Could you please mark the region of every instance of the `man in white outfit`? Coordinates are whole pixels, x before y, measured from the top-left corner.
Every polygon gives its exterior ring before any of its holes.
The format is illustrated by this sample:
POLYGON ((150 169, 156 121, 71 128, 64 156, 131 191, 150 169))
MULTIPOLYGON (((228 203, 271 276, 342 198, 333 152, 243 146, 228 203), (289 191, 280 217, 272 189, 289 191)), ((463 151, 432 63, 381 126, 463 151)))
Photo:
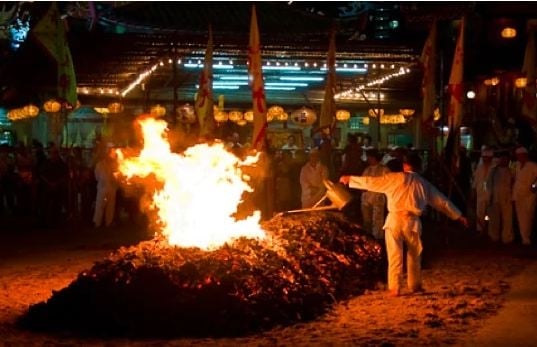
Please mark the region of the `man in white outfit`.
POLYGON ((421 234, 422 227, 420 217, 428 204, 444 213, 452 219, 460 221, 466 228, 468 221, 452 203, 430 183, 417 173, 421 166, 421 159, 416 153, 409 153, 404 157, 403 166, 404 172, 396 172, 388 173, 380 177, 350 176, 342 176, 339 181, 344 184, 349 184, 350 188, 363 189, 386 194, 388 213, 384 226, 386 246, 388 259, 388 286, 391 296, 399 296, 403 273, 403 243, 407 244, 407 281, 408 289, 412 292, 422 291, 420 255, 422 251, 421 234))
POLYGON ((481 160, 474 171, 473 186, 476 196, 476 229, 479 233, 483 233, 485 228, 485 218, 487 214, 487 208, 489 207, 491 198, 490 189, 487 184, 491 170, 494 165, 493 160, 494 152, 489 149, 483 149, 481 152, 481 160))
POLYGON ((512 223, 512 175, 509 166, 510 160, 509 153, 504 151, 499 153, 498 163, 491 170, 487 184, 490 191, 490 202, 487 213, 490 219, 490 223, 488 229, 488 234, 491 241, 496 242, 501 241, 505 244, 511 243, 514 237, 512 223))
POLYGON ((513 189, 513 200, 515 205, 516 215, 523 245, 531 245, 531 234, 535 215, 536 199, 536 194, 532 189, 532 184, 537 184, 537 165, 535 162, 529 161, 527 148, 520 147, 515 150, 517 161, 515 168, 515 175, 513 189))
POLYGON ((328 168, 320 162, 320 152, 316 149, 312 149, 310 152, 309 160, 302 168, 300 174, 300 181, 302 192, 301 196, 302 208, 308 208, 314 206, 324 195, 326 191, 326 188, 323 181, 328 178, 328 168))
POLYGON ((113 175, 116 171, 116 158, 114 149, 111 147, 114 145, 108 145, 107 152, 105 156, 101 160, 97 162, 95 169, 95 175, 97 182, 97 191, 95 211, 93 220, 95 227, 99 228, 102 224, 104 215, 105 226, 108 227, 112 224, 114 217, 116 201, 116 195, 118 187, 117 178, 113 175))

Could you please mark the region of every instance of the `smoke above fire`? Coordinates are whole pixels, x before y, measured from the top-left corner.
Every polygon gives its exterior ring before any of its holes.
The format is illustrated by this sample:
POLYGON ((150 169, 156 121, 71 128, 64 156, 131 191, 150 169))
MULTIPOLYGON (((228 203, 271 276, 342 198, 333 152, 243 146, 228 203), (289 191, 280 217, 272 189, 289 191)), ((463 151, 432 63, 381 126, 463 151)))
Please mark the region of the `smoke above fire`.
POLYGON ((253 164, 257 161, 257 156, 250 156, 243 160, 226 150, 223 143, 199 144, 189 148, 181 154, 172 152, 167 137, 167 122, 152 118, 141 118, 137 120, 141 127, 143 139, 143 147, 140 152, 134 155, 118 149, 118 173, 130 184, 142 185, 147 196, 143 198, 143 210, 156 212, 157 233, 164 237, 170 246, 197 247, 207 250, 217 248, 240 237, 257 238, 262 239, 266 237, 260 226, 260 212, 256 211, 245 219, 236 220, 233 216, 242 200, 243 192, 252 192, 252 187, 248 184, 247 179, 241 168, 253 164))

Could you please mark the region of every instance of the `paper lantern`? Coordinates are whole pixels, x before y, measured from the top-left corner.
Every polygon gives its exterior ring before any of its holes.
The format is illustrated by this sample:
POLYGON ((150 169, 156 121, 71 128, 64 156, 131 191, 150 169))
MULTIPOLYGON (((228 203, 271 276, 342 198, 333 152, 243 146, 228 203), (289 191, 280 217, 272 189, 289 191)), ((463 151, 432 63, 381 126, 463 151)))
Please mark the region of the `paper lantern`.
POLYGON ((281 106, 277 106, 277 105, 269 108, 267 112, 267 121, 270 122, 275 119, 277 119, 284 113, 285 113, 283 108, 281 106))
POLYGON ((516 29, 511 27, 505 27, 501 32, 501 37, 504 38, 510 39, 516 37, 517 33, 516 29))
POLYGON ((336 120, 341 122, 345 122, 349 120, 350 118, 350 112, 346 110, 337 110, 336 115, 336 120))
POLYGON ((214 113, 214 118, 216 122, 221 123, 228 121, 229 117, 229 116, 227 112, 218 110, 218 111, 214 113))
POLYGON ((39 113, 39 108, 36 106, 32 104, 31 104, 24 107, 24 111, 28 117, 36 117, 39 113))
POLYGON ((233 122, 237 123, 242 120, 243 120, 243 114, 241 111, 235 110, 233 110, 229 112, 228 117, 229 115, 229 120, 233 122))
POLYGON ((275 118, 276 121, 285 122, 287 121, 289 117, 288 113, 284 112, 280 114, 275 118))
POLYGON ((518 88, 525 88, 527 84, 527 78, 523 77, 519 78, 516 78, 515 81, 515 86, 518 88))
POLYGON ((61 109, 61 104, 57 101, 53 99, 52 99, 45 102, 43 107, 46 112, 49 113, 55 113, 60 111, 61 109))
POLYGON ((249 110, 244 113, 244 119, 248 122, 253 122, 254 116, 254 114, 252 110, 249 110))
POLYGON ((315 111, 311 109, 306 107, 302 107, 301 109, 296 110, 291 113, 291 120, 296 124, 300 126, 309 126, 313 124, 316 120, 317 118, 315 111))
POLYGON ((399 110, 400 114, 402 115, 407 119, 413 116, 416 110, 408 108, 404 108, 399 110))

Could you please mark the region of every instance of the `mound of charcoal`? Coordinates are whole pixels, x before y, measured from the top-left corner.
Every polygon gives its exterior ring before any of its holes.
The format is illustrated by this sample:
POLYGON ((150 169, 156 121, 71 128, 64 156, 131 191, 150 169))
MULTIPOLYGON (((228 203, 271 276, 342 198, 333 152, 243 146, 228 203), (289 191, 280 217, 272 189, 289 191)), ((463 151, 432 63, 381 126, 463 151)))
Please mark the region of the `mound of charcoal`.
POLYGON ((325 312, 335 302, 361 293, 366 289, 374 287, 383 277, 384 263, 380 245, 357 226, 336 213, 318 212, 275 217, 262 225, 278 247, 267 247, 255 240, 241 239, 213 251, 205 251, 195 248, 168 247, 156 240, 143 242, 135 246, 120 249, 82 273, 67 287, 54 293, 48 301, 32 305, 29 310, 18 322, 23 328, 42 331, 73 331, 84 334, 103 336, 175 337, 182 336, 238 336, 314 318, 325 312))

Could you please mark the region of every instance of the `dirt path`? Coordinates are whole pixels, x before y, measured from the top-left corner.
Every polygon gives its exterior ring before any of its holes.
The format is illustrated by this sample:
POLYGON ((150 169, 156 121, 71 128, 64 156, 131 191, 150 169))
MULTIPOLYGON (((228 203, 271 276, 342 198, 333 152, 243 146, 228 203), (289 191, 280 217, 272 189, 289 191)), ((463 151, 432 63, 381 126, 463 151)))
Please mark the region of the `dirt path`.
POLYGON ((40 239, 50 241, 40 246, 38 241, 19 243, 24 237, 9 241, 14 245, 4 242, 0 248, 4 250, 0 260, 0 340, 4 345, 15 346, 37 345, 134 346, 234 346, 238 345, 259 346, 316 345, 331 346, 391 346, 459 345, 480 328, 485 319, 497 312, 504 300, 514 276, 535 260, 535 255, 521 257, 517 249, 504 249, 450 250, 435 254, 424 271, 424 284, 427 289, 426 294, 393 298, 387 298, 382 290, 376 290, 335 305, 333 311, 315 321, 279 328, 253 336, 238 338, 214 339, 137 340, 117 339, 102 340, 82 338, 68 334, 58 335, 41 334, 20 330, 12 324, 31 304, 48 299, 54 290, 58 290, 69 284, 79 272, 92 266, 93 262, 102 258, 125 240, 118 234, 82 234, 86 238, 74 238, 63 243, 54 242, 55 237, 62 238, 61 234, 40 239))

